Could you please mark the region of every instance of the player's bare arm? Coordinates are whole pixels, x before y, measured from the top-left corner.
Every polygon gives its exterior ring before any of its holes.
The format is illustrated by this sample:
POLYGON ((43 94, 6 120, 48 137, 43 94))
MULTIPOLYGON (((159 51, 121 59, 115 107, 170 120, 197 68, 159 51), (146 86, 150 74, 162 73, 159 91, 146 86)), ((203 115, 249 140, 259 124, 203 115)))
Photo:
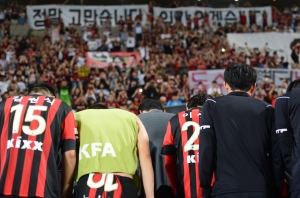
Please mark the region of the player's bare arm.
POLYGON ((66 151, 63 155, 63 163, 62 180, 61 197, 63 198, 67 198, 71 197, 72 193, 73 185, 73 178, 75 169, 76 161, 76 151, 74 150, 68 150, 70 151, 66 151))
POLYGON ((146 198, 154 198, 154 176, 151 158, 149 147, 149 138, 145 128, 140 119, 137 116, 137 123, 139 128, 138 137, 138 150, 142 175, 142 179, 143 181, 146 198))

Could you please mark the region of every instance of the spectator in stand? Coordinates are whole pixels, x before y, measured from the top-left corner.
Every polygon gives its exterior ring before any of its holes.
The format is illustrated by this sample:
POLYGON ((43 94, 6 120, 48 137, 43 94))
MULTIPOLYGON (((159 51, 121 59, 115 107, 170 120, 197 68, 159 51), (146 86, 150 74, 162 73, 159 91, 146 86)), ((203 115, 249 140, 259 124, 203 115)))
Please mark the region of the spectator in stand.
POLYGON ((120 17, 117 23, 119 28, 119 31, 122 31, 123 30, 125 26, 125 22, 122 15, 121 17, 120 15, 120 17))
POLYGON ((300 69, 298 68, 300 68, 299 57, 300 52, 299 49, 300 44, 299 44, 295 46, 294 47, 292 50, 292 52, 291 57, 294 62, 294 68, 300 69))
POLYGON ((3 24, 4 32, 4 37, 7 37, 8 36, 9 38, 10 34, 10 27, 11 23, 9 19, 7 18, 6 18, 3 24))
POLYGON ((174 92, 173 94, 172 92, 172 98, 167 102, 166 106, 174 106, 182 104, 182 102, 183 101, 179 100, 178 92, 174 92))
POLYGON ((2 67, 3 71, 7 71, 8 69, 7 65, 8 67, 8 62, 7 62, 5 53, 2 53, 1 55, 0 64, 2 67))
POLYGON ((104 22, 104 27, 110 31, 111 31, 112 23, 110 19, 110 17, 106 17, 106 20, 104 22))
POLYGON ((26 21, 26 17, 25 8, 21 9, 21 10, 19 14, 19 17, 18 22, 20 25, 24 25, 26 21))
POLYGON ((256 25, 256 12, 254 11, 249 11, 249 16, 250 28, 254 25, 256 25))
POLYGON ((247 25, 247 18, 244 11, 243 11, 241 15, 240 16, 240 24, 244 26, 247 25))
POLYGON ((133 28, 134 20, 133 22, 132 18, 130 14, 126 19, 125 23, 126 22, 128 32, 132 32, 133 28))
POLYGON ((46 15, 44 21, 44 25, 46 30, 50 35, 51 21, 51 20, 48 15, 46 15))
POLYGON ((221 90, 216 81, 214 81, 213 80, 212 85, 208 90, 207 93, 213 97, 218 97, 222 95, 222 94, 221 90))
POLYGON ((129 32, 126 42, 127 51, 129 52, 133 52, 134 51, 135 43, 136 42, 132 32, 129 32))
POLYGON ((136 40, 135 38, 136 46, 134 47, 138 47, 140 43, 141 39, 142 41, 143 36, 142 32, 143 32, 141 23, 138 19, 135 23, 135 32, 136 40))
POLYGON ((119 108, 120 106, 120 105, 117 101, 116 103, 115 95, 109 95, 108 100, 107 102, 103 102, 105 103, 103 104, 109 108, 119 108))
POLYGON ((93 37, 92 35, 91 38, 87 43, 88 49, 90 51, 95 51, 99 48, 98 43, 95 39, 94 35, 93 37))
POLYGON ((193 20, 194 30, 198 30, 199 28, 199 17, 197 13, 195 13, 193 20))
POLYGON ((267 20, 268 16, 268 13, 264 10, 262 14, 263 26, 263 31, 266 31, 266 27, 268 26, 268 18, 267 20))
POLYGON ((4 22, 5 18, 5 14, 2 8, 0 6, 0 25, 1 27, 4 22))

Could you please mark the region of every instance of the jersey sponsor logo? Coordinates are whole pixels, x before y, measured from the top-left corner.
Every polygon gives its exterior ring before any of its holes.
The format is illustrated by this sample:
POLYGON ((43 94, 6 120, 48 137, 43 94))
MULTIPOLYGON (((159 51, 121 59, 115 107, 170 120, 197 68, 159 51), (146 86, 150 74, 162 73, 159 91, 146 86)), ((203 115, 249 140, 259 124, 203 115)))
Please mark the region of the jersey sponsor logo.
POLYGON ((43 143, 42 142, 27 140, 22 140, 22 137, 20 136, 15 139, 13 138, 9 140, 8 139, 7 145, 7 149, 14 148, 23 149, 34 150, 43 151, 42 148, 43 143))
POLYGON ((112 157, 116 157, 116 154, 114 149, 111 143, 107 142, 104 145, 103 149, 102 151, 102 146, 103 144, 99 142, 94 142, 96 143, 87 144, 83 144, 85 145, 80 146, 79 153, 79 160, 82 160, 83 155, 86 158, 92 158, 98 156, 100 152, 102 152, 101 157, 106 157, 108 154, 112 156, 112 157))
POLYGON ((74 128, 74 133, 77 141, 79 139, 78 132, 77 128, 74 128))
POLYGON ((188 164, 193 163, 198 163, 199 161, 199 153, 196 154, 198 155, 187 155, 187 162, 188 164))
POLYGON ((210 128, 210 125, 202 125, 204 126, 200 126, 200 130, 206 129, 210 128))
POLYGON ((287 129, 285 127, 284 129, 280 129, 276 130, 276 134, 278 134, 282 133, 287 132, 287 129))

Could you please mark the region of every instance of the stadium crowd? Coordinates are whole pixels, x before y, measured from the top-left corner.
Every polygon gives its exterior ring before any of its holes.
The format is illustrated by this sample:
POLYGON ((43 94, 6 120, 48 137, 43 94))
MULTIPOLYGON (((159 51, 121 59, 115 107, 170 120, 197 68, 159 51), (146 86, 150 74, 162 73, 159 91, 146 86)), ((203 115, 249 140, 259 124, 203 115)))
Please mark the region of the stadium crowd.
MULTIPOLYGON (((267 24, 265 15, 263 27, 256 25, 256 17, 245 18, 242 13, 239 23, 223 25, 209 22, 208 14, 204 18, 203 24, 199 22, 197 16, 188 16, 187 25, 183 25, 179 19, 173 26, 165 22, 159 17, 153 20, 152 13, 155 2, 150 0, 146 26, 142 27, 140 15, 133 20, 130 16, 125 19, 119 18, 117 31, 112 25, 111 21, 108 17, 101 27, 95 22, 91 24, 85 23, 79 28, 72 25, 65 25, 62 18, 58 21, 52 21, 47 15, 44 20, 45 31, 41 44, 36 36, 10 38, 10 24, 24 24, 26 20, 25 8, 17 5, 14 0, 8 7, 0 10, 0 24, 4 31, 3 38, 0 43, 1 100, 14 95, 26 95, 29 87, 38 82, 44 82, 56 87, 59 97, 77 111, 82 110, 95 103, 102 103, 110 107, 122 108, 137 113, 138 106, 144 98, 159 99, 163 105, 171 106, 187 102, 191 96, 203 90, 214 96, 224 95, 214 81, 209 89, 205 87, 200 82, 197 90, 188 83, 188 71, 226 68, 231 62, 248 63, 253 67, 270 68, 288 68, 288 63, 275 52, 271 55, 267 50, 267 45, 262 49, 250 49, 246 43, 244 48, 237 48, 230 46, 226 38, 226 33, 250 33, 276 31, 281 32, 300 32, 300 21, 299 8, 296 4, 291 8, 278 9, 274 7, 272 14, 273 24, 267 24), (129 52, 136 51, 140 53, 141 58, 129 67, 123 64, 99 68, 91 66, 87 67, 85 52, 112 52, 125 51, 129 52), (251 26, 246 26, 249 19, 251 26)), ((285 93, 287 82, 283 82, 283 87, 273 85, 268 76, 262 86, 257 89, 256 97, 269 102, 273 101, 277 96, 285 93)), ((294 67, 298 68, 299 50, 297 46, 293 52, 295 59, 294 67)), ((179 2, 175 1, 173 6, 180 6, 179 2)), ((246 2, 245 7, 252 6, 246 2)))
MULTIPOLYGON (((276 86, 267 75, 257 88, 257 72, 253 67, 287 69, 289 64, 275 52, 270 56, 266 46, 262 49, 237 48, 230 46, 226 38, 227 32, 250 33, 274 31, 282 32, 300 32, 299 9, 296 5, 281 11, 273 7, 273 24, 264 23, 263 27, 256 26, 255 16, 245 20, 242 14, 239 23, 222 26, 212 22, 205 16, 203 23, 199 23, 197 16, 189 16, 187 25, 183 25, 179 18, 173 26, 159 18, 153 19, 151 14, 154 2, 149 3, 147 23, 143 28, 141 24, 142 17, 119 19, 117 28, 112 26, 111 18, 107 18, 103 25, 85 23, 80 27, 64 24, 63 19, 54 21, 46 15, 44 20, 45 28, 43 38, 32 36, 11 38, 9 25, 26 24, 25 8, 19 8, 14 2, 0 12, 0 24, 5 30, 0 45, 0 155, 0 198, 11 197, 85 197, 124 197, 137 198, 140 185, 139 176, 142 180, 144 192, 139 192, 142 198, 171 198, 175 197, 232 198, 254 197, 269 198, 285 197, 296 198, 300 196, 299 141, 300 126, 299 121, 299 109, 300 79, 291 82, 283 78, 281 87, 276 86), (141 56, 127 67, 126 62, 100 67, 87 64, 86 52, 138 52, 141 56), (222 92, 216 81, 211 82, 211 87, 206 87, 200 82, 197 88, 190 86, 187 72, 194 70, 224 69, 224 86, 228 94, 222 92), (174 106, 186 103, 186 110, 176 114, 164 112, 164 106, 174 106), (283 188, 285 182, 290 189, 283 188), (249 19, 251 26, 246 26, 249 19)), ((294 49, 294 67, 299 67, 299 51, 298 46, 294 49)), ((174 1, 172 7, 181 6, 179 1, 174 1)))

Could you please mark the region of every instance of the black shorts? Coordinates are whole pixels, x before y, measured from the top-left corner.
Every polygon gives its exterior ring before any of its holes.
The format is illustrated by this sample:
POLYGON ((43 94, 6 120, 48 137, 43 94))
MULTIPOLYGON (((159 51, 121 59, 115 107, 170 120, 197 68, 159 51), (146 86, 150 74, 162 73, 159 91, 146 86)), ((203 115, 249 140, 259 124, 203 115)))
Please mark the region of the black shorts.
POLYGON ((137 192, 136 188, 132 179, 125 177, 119 176, 112 174, 90 173, 92 174, 82 176, 79 180, 75 188, 74 198, 81 198, 85 197, 92 198, 104 197, 119 198, 137 198, 137 192))

